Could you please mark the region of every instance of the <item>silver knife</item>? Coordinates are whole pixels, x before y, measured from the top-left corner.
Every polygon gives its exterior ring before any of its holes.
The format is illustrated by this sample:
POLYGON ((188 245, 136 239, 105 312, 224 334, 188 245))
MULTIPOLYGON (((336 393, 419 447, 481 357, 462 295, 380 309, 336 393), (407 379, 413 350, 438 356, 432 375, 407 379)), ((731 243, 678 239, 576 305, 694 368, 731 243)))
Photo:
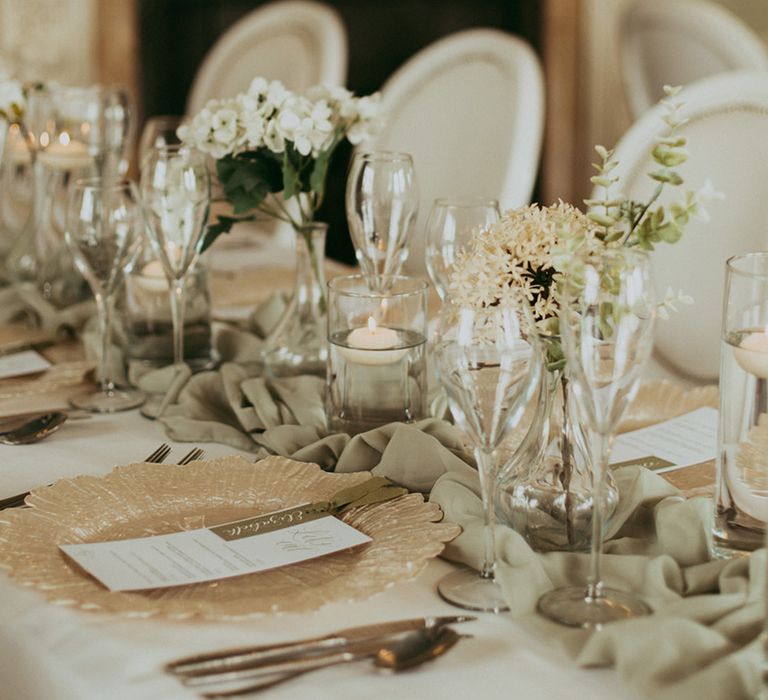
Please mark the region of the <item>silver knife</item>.
POLYGON ((476 620, 475 616, 461 615, 453 616, 437 616, 416 618, 372 624, 349 628, 326 635, 285 643, 237 648, 186 657, 168 663, 165 668, 168 673, 190 677, 228 669, 233 670, 246 665, 260 665, 301 654, 317 654, 344 647, 357 642, 432 626, 438 626, 476 620))

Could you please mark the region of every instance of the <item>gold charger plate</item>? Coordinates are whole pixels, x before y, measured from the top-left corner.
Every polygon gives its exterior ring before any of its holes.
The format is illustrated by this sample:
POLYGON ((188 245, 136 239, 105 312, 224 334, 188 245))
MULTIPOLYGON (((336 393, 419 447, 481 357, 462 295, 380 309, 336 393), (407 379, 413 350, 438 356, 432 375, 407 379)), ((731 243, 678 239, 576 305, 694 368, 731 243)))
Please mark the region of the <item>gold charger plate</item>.
POLYGON ((252 618, 271 613, 311 611, 333 601, 361 600, 416 575, 461 531, 456 524, 441 523, 442 513, 437 504, 425 503, 421 494, 410 494, 388 502, 354 509, 341 516, 344 521, 370 536, 374 541, 359 548, 269 571, 195 585, 138 592, 110 592, 61 553, 57 545, 147 536, 214 525, 299 504, 327 499, 341 489, 353 486, 371 477, 367 472, 343 474, 325 473, 318 466, 273 456, 254 464, 237 456, 179 466, 138 463, 119 467, 103 477, 84 476, 58 481, 53 486, 33 491, 26 501, 32 508, 5 510, 0 516, 0 564, 18 584, 41 590, 52 603, 134 617, 223 620, 252 618))

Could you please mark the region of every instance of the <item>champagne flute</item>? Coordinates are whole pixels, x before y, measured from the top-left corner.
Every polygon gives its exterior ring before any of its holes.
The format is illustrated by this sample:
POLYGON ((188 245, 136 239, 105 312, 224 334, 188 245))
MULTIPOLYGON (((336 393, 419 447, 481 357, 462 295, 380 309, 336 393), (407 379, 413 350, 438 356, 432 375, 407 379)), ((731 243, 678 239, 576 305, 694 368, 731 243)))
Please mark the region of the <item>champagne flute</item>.
POLYGON ((425 260, 428 273, 440 297, 444 301, 447 295, 449 274, 458 254, 476 231, 485 229, 499 220, 500 216, 499 205, 497 199, 482 197, 452 197, 435 199, 426 224, 426 243, 425 260))
POLYGON ((607 622, 648 614, 651 610, 640 598, 633 594, 605 587, 601 576, 601 559, 606 478, 612 444, 622 415, 637 388, 643 365, 651 350, 655 312, 654 292, 648 256, 643 252, 622 248, 614 248, 576 259, 566 278, 561 313, 561 332, 567 367, 579 411, 589 430, 594 486, 590 571, 586 587, 568 587, 552 591, 539 598, 538 609, 543 615, 559 623, 575 627, 598 628, 607 622))
POLYGON ((527 302, 520 297, 509 297, 497 306, 476 309, 459 305, 449 300, 443 307, 438 328, 436 351, 440 375, 448 396, 451 412, 456 423, 467 435, 473 446, 478 468, 484 516, 484 558, 481 573, 465 568, 450 574, 439 582, 438 591, 445 600, 465 609, 498 612, 508 609, 495 578, 494 489, 498 447, 511 430, 517 426, 538 386, 543 358, 538 338, 527 302))
POLYGON ((110 413, 129 409, 141 405, 146 397, 143 393, 134 389, 117 387, 111 373, 109 360, 115 301, 118 290, 139 251, 142 223, 138 192, 134 184, 127 181, 106 182, 99 178, 77 180, 73 186, 67 209, 65 240, 73 256, 77 267, 92 289, 96 302, 101 338, 101 352, 99 362, 100 391, 73 398, 71 402, 74 406, 91 412, 110 413))
POLYGON ((380 286, 399 273, 408 253, 406 245, 409 232, 418 210, 418 191, 412 159, 410 154, 380 151, 356 153, 352 161, 346 187, 346 210, 349 227, 357 258, 372 291, 387 291, 380 286))
POLYGON ((182 145, 172 145, 155 149, 148 155, 143 165, 141 181, 142 200, 147 234, 164 271, 169 286, 173 332, 174 364, 184 362, 184 310, 186 278, 193 269, 199 257, 207 224, 210 201, 210 178, 204 154, 182 145))

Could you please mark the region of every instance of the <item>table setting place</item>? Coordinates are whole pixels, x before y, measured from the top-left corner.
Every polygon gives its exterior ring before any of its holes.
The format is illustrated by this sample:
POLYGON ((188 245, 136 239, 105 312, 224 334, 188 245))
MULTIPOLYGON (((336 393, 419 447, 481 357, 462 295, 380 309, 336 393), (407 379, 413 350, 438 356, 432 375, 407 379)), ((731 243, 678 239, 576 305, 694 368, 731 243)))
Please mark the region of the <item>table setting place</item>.
POLYGON ((513 208, 486 196, 442 196, 431 202, 418 232, 419 164, 409 153, 365 149, 387 118, 378 94, 359 97, 340 86, 318 85, 301 94, 257 76, 245 93, 212 101, 190 118, 154 118, 145 123, 130 180, 134 105, 121 87, 4 82, 0 114, 8 124, 0 169, 0 221, 4 240, 0 316, 0 554, 3 621, 0 626, 2 698, 211 698, 306 693, 318 697, 422 696, 469 697, 753 698, 763 691, 768 451, 768 252, 752 252, 725 260, 720 389, 643 379, 658 318, 673 317, 697 289, 657 293, 652 261, 684 235, 689 218, 706 216, 706 191, 687 192, 681 168, 688 157, 684 94, 666 87, 647 200, 625 199, 613 151, 597 145, 593 196, 582 210, 566 202, 513 208), (344 204, 358 267, 324 259, 328 224, 318 220, 331 159, 342 141, 353 147, 344 204), (213 263, 234 229, 261 239, 240 254, 242 267, 223 271, 213 263), (290 255, 269 243, 269 219, 291 227, 294 246, 290 255), (405 274, 418 245, 427 274, 405 274))

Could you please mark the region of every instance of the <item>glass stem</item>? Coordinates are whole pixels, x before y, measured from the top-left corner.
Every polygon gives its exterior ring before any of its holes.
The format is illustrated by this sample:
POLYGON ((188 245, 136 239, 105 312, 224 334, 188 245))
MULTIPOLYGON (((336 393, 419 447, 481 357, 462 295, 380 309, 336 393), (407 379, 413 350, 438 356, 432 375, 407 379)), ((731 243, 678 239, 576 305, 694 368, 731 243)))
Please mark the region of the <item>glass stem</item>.
POLYGON ((592 600, 602 597, 603 585, 601 574, 601 563, 603 539, 603 528, 604 514, 603 509, 605 485, 606 481, 605 476, 607 470, 612 440, 612 436, 594 432, 592 437, 593 443, 592 457, 595 462, 593 469, 594 487, 590 571, 587 583, 586 598, 592 600))
POLYGON ((184 354, 184 314, 185 278, 173 280, 171 298, 170 296, 172 317, 173 335, 174 364, 179 364, 183 362, 184 354))
POLYGON ((112 295, 94 294, 97 308, 98 322, 101 340, 101 345, 98 371, 102 391, 106 394, 113 394, 115 387, 115 383, 111 376, 109 360, 112 332, 112 322, 115 303, 112 295))
POLYGON ((495 524, 496 520, 493 506, 495 486, 494 471, 495 453, 477 449, 475 453, 480 479, 481 493, 484 516, 484 559, 480 576, 485 579, 494 580, 495 576, 496 557, 495 544, 495 524))

